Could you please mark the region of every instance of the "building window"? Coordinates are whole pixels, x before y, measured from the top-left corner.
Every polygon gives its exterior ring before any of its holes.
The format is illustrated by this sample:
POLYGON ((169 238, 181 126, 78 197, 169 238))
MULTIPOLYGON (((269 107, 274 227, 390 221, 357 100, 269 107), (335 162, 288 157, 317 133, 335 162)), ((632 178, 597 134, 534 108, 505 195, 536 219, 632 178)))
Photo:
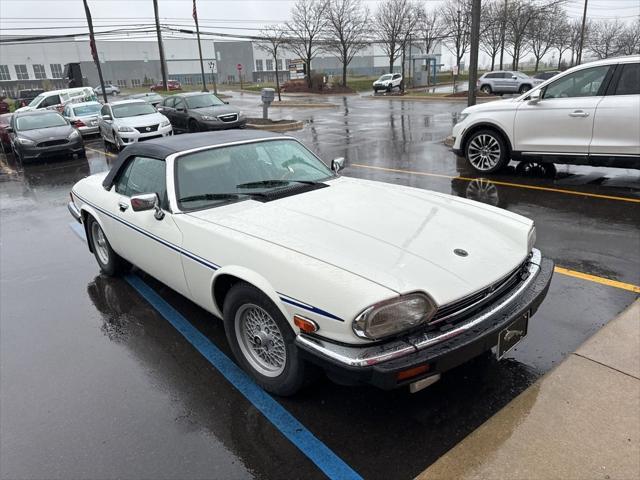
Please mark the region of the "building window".
POLYGON ((62 78, 63 74, 62 68, 61 64, 50 64, 52 78, 56 79, 61 78, 62 78))
POLYGON ((184 79, 184 84, 187 85, 192 85, 193 83, 193 81, 192 76, 185 76, 184 79))
POLYGON ((141 86, 141 82, 140 79, 131 79, 132 88, 133 87, 139 87, 141 86))
POLYGON ((15 65, 15 69, 18 81, 19 80, 27 80, 29 79, 29 75, 27 70, 27 66, 24 64, 20 64, 22 65, 15 65))
POLYGON ((33 67, 34 72, 36 80, 37 79, 44 79, 46 78, 46 74, 45 69, 43 64, 34 64, 33 67))
POLYGON ((8 66, 6 65, 0 65, 0 80, 11 80, 8 66))
POLYGON ((256 71, 263 71, 263 63, 262 59, 257 59, 256 62, 256 71))
POLYGON ((283 65, 283 59, 278 59, 277 62, 278 69, 279 71, 283 71, 284 70, 283 65))
POLYGON ((266 70, 268 71, 272 71, 274 70, 273 61, 272 59, 267 59, 266 62, 266 70))
POLYGON ((117 86, 122 88, 127 87, 127 81, 125 80, 117 80, 117 86))

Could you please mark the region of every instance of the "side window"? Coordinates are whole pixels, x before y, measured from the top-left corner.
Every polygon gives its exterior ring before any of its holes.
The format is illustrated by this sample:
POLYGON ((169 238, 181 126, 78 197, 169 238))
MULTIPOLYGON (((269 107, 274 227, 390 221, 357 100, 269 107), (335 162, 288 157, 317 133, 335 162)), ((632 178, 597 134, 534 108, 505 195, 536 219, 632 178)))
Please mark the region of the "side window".
POLYGON ((399 79, 401 75, 399 74, 394 74, 393 77, 393 79, 399 79))
POLYGON ((186 104, 184 100, 180 98, 178 99, 176 99, 174 108, 177 109, 186 109, 186 104))
POLYGON ((105 106, 102 106, 100 114, 103 116, 106 115, 110 115, 109 107, 107 105, 103 105, 105 106))
POLYGON ((175 99, 175 97, 169 97, 165 99, 163 103, 165 107, 166 106, 172 108, 174 107, 175 99))
POLYGON ((42 101, 38 107, 39 108, 46 108, 48 107, 57 105, 61 103, 59 95, 53 95, 47 97, 42 101))
POLYGON ((166 205, 166 182, 165 161, 146 157, 133 157, 116 182, 116 192, 129 197, 136 195, 147 193, 157 193, 163 205, 166 205))
POLYGON ((640 63, 631 63, 627 64, 623 64, 621 73, 615 90, 614 95, 636 95, 640 94, 640 63))
POLYGON ((547 99, 552 98, 564 98, 597 96, 604 80, 610 67, 606 65, 581 70, 565 76, 548 85, 543 93, 543 98, 547 99))

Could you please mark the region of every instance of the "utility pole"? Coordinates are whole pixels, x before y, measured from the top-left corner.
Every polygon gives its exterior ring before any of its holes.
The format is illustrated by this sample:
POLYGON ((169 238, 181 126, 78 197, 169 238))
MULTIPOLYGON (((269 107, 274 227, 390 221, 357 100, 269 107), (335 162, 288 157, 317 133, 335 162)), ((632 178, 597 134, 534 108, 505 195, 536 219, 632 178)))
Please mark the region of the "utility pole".
POLYGON ((504 5, 504 9, 502 17, 501 32, 501 39, 500 62, 500 70, 504 69, 503 68, 504 51, 505 47, 506 25, 507 12, 508 4, 508 0, 505 0, 504 5))
POLYGON ((99 78, 100 83, 100 87, 103 95, 104 103, 108 103, 108 101, 103 78, 96 45, 91 14, 88 5, 87 0, 83 0, 84 7, 89 30, 90 42, 90 47, 92 56, 96 66, 99 78))
POLYGON ((587 10, 588 0, 585 0, 584 7, 582 22, 580 38, 579 49, 577 53, 576 65, 579 65, 581 62, 583 48, 586 23, 587 10))
POLYGON ((159 13, 158 4, 157 0, 153 0, 156 27, 158 43, 161 71, 163 88, 166 92, 168 88, 167 83, 167 76, 163 45, 159 20, 159 13))
POLYGON ((203 60, 201 43, 199 27, 196 5, 196 0, 193 0, 193 16, 196 26, 197 40, 199 52, 199 57, 200 61, 202 82, 203 85, 202 90, 204 92, 208 92, 205 75, 203 60))
POLYGON ((476 105, 476 89, 478 62, 479 46, 480 26, 481 0, 472 0, 471 21, 470 57, 468 81, 468 106, 476 105))

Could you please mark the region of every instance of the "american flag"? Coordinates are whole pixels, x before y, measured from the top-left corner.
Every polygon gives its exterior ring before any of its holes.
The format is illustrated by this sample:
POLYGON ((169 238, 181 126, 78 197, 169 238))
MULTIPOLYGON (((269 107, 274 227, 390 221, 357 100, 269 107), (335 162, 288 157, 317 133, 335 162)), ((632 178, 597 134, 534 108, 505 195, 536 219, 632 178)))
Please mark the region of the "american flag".
POLYGON ((197 21, 197 13, 196 4, 196 0, 193 0, 193 9, 192 16, 194 19, 194 21, 197 21))

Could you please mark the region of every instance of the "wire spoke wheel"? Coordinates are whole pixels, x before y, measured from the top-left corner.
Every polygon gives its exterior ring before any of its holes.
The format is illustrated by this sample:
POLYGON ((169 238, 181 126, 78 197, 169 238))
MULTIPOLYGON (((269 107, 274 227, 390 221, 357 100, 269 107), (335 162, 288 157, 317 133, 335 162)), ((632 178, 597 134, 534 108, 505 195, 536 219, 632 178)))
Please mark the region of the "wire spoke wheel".
POLYGON ((106 237, 103 231, 98 223, 94 221, 91 226, 91 232, 93 241, 93 245, 97 255, 100 261, 105 265, 109 263, 109 252, 106 237))
POLYGON ((480 134, 472 139, 468 147, 468 160, 475 168, 481 171, 486 171, 490 170, 496 166, 500 160, 501 156, 501 149, 500 144, 494 136, 487 134, 480 134))
POLYGON ((284 371, 287 360, 287 352, 284 337, 276 322, 266 310, 254 304, 246 303, 237 310, 235 317, 235 332, 241 352, 250 365, 261 374, 268 377, 276 377, 284 371))

